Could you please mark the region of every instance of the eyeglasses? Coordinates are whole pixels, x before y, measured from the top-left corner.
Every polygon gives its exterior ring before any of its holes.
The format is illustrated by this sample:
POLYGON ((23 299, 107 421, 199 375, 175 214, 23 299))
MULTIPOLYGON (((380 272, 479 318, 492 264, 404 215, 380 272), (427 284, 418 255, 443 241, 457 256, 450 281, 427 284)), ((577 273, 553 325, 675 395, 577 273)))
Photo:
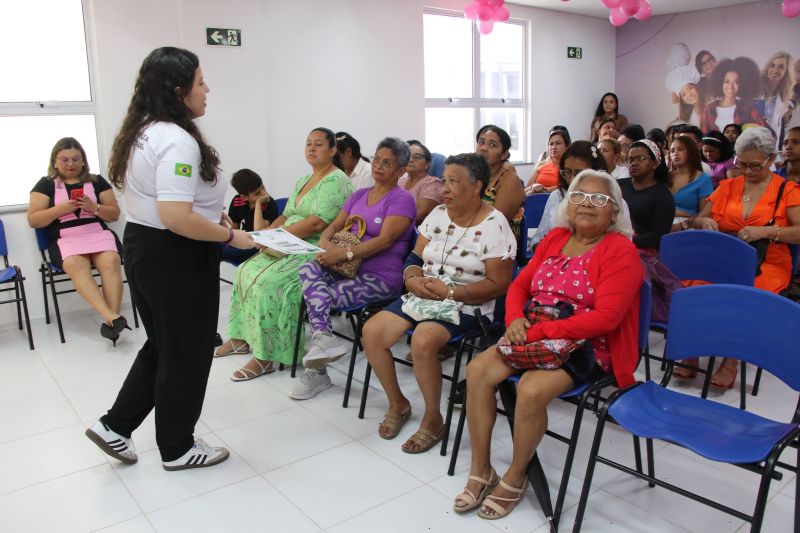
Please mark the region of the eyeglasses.
POLYGON ((647 160, 651 160, 649 157, 645 156, 638 156, 634 157, 629 157, 626 162, 628 166, 635 163, 641 163, 647 160))
POLYGON ((749 162, 742 162, 738 157, 734 157, 734 166, 744 172, 745 171, 750 170, 756 172, 761 171, 766 165, 770 158, 765 159, 765 161, 761 163, 749 162))
POLYGON ((373 166, 375 166, 388 169, 395 165, 395 161, 388 159, 381 159, 376 156, 372 156, 370 159, 373 166))
POLYGON ((55 160, 60 164, 65 165, 71 162, 75 164, 80 164, 83 160, 81 156, 77 156, 72 158, 64 157, 60 157, 55 160))
POLYGON ((424 160, 426 155, 418 153, 414 153, 410 155, 410 158, 416 160, 424 160))
POLYGON ((594 193, 588 194, 581 191, 573 191, 569 193, 568 199, 571 204, 580 205, 584 203, 587 198, 588 198, 591 205, 597 207, 605 207, 610 200, 614 204, 614 199, 605 194, 599 193, 594 193))
POLYGON ((585 169, 572 169, 564 168, 559 171, 560 176, 566 180, 570 180, 585 169))

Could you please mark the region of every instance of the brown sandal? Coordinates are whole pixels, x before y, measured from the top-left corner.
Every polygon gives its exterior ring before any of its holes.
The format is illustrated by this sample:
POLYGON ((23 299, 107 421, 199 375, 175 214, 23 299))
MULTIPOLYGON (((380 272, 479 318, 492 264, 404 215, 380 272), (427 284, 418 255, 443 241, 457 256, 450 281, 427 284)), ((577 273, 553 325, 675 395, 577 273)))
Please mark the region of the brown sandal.
POLYGON ((414 433, 402 446, 402 451, 411 454, 420 454, 428 451, 439 442, 443 439, 445 429, 443 425, 436 435, 425 429, 421 429, 414 433), (416 445, 415 449, 410 447, 416 445))
POLYGON ((411 416, 411 408, 409 407, 404 413, 399 414, 389 411, 385 413, 383 421, 379 425, 379 429, 378 433, 380 437, 386 440, 392 440, 398 435, 402 428, 411 416), (380 430, 382 427, 387 428, 390 432, 383 434, 380 430))
POLYGON ((462 493, 456 496, 453 506, 453 510, 458 513, 464 513, 472 510, 481 505, 488 494, 499 483, 499 477, 492 467, 488 480, 474 475, 469 475, 468 480, 476 481, 484 485, 477 497, 469 489, 465 487, 462 493), (460 506, 457 504, 460 502, 466 502, 466 505, 460 506))
POLYGON ((687 368, 675 366, 672 375, 679 379, 692 379, 696 377, 698 372, 697 367, 699 363, 699 358, 688 358, 682 363, 692 368, 687 368))
POLYGON ((500 497, 493 494, 488 494, 485 499, 481 508, 478 512, 478 517, 489 520, 494 520, 502 518, 508 515, 515 507, 527 488, 528 480, 527 477, 521 488, 513 487, 500 479, 499 485, 507 491, 518 495, 512 498, 500 497), (488 508, 496 512, 493 515, 487 514, 483 508, 488 508), (508 507, 504 507, 498 503, 498 501, 509 502, 508 507))

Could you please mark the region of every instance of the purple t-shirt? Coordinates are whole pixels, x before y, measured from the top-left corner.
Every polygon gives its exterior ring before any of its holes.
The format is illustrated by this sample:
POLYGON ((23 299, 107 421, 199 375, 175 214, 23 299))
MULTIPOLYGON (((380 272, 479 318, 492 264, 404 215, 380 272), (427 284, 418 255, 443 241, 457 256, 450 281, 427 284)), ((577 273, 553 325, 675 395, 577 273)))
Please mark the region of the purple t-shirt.
POLYGON ((361 241, 365 242, 379 235, 383 226, 383 222, 390 216, 403 216, 410 220, 409 226, 403 234, 387 249, 363 260, 359 269, 359 273, 371 273, 399 292, 402 287, 402 266, 408 251, 408 244, 411 233, 414 229, 414 223, 416 215, 416 205, 412 195, 400 187, 395 187, 383 196, 379 201, 372 205, 368 206, 368 194, 374 189, 370 187, 355 191, 345 202, 341 209, 350 215, 360 215, 366 222, 367 230, 361 241))

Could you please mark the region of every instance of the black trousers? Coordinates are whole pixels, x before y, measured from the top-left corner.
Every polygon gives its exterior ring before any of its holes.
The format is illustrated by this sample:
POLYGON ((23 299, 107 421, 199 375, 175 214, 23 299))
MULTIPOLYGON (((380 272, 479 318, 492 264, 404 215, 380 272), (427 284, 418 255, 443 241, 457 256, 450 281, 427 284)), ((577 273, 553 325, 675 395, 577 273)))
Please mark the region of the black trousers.
POLYGON ((194 442, 194 429, 201 412, 212 360, 219 308, 219 274, 220 244, 187 239, 167 230, 160 230, 128 222, 124 234, 125 270, 131 293, 147 335, 147 340, 139 352, 112 407, 101 420, 114 431, 128 438, 155 407, 156 438, 163 461, 175 460, 189 450, 194 442))

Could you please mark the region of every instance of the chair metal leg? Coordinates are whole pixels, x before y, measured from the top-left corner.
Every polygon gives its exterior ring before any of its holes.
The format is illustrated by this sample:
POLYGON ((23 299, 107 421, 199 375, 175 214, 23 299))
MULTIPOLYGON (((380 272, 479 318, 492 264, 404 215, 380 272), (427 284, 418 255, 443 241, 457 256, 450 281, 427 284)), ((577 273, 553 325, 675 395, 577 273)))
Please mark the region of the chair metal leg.
POLYGON ((364 417, 365 409, 371 374, 371 364, 367 363, 364 380, 362 393, 359 411, 358 418, 363 419, 364 417))
POLYGON ((290 375, 293 379, 296 374, 296 370, 299 357, 299 346, 301 337, 304 333, 303 328, 303 323, 305 315, 305 305, 301 300, 298 316, 293 356, 291 371, 290 375))
POLYGON ((454 437, 453 448, 451 454, 451 458, 448 469, 447 474, 453 477, 456 464, 461 441, 462 436, 466 419, 466 410, 467 406, 466 401, 466 394, 462 406, 457 425, 456 433, 454 437))
POLYGON ((61 343, 65 343, 65 339, 59 305, 58 304, 56 287, 54 278, 53 277, 52 271, 48 271, 50 287, 51 287, 53 301, 53 305, 60 336, 61 343))
POLYGON ((701 391, 701 398, 707 398, 708 392, 709 391, 711 378, 714 370, 715 356, 709 357, 708 365, 704 379, 703 384, 701 391))
POLYGON ((552 519, 555 526, 557 529, 565 498, 572 466, 575 454, 583 416, 585 408, 584 406, 587 399, 577 405, 576 412, 571 433, 561 481, 559 487, 552 519))
POLYGON ((131 299, 132 313, 133 315, 135 328, 139 329, 140 323, 139 325, 139 320, 137 308, 132 296, 131 294, 131 299))
MULTIPOLYGON (((579 499, 575 521, 573 527, 573 533, 579 533, 585 512, 594 472, 607 416, 607 408, 605 405, 601 411, 592 446, 590 453, 582 490, 579 499)), ((638 450, 638 441, 634 449, 638 450)))
POLYGON ((34 345, 28 310, 27 301, 24 284, 20 278, 20 287, 22 306, 24 313, 25 325, 27 329, 28 336, 30 349, 35 350, 34 345))
MULTIPOLYGON (((654 470, 654 458, 653 439, 645 439, 646 445, 647 459, 648 471, 648 475, 653 478, 655 477, 654 470)), ((648 482, 648 486, 651 488, 655 488, 655 484, 651 482, 648 482)))
POLYGON ((350 360, 346 382, 342 407, 347 409, 348 405, 351 389, 352 381, 355 368, 356 358, 359 344, 358 340, 360 337, 360 327, 359 327, 353 342, 351 351, 350 360))
POLYGON ((42 286, 42 290, 44 302, 44 307, 46 322, 46 324, 50 325, 50 319, 48 299, 46 279, 45 276, 44 265, 40 269, 41 278, 42 286))
POLYGON ((17 278, 14 284, 15 297, 17 313, 18 317, 18 326, 21 331, 23 329, 20 292, 19 287, 22 282, 21 277, 19 274, 19 271, 17 271, 17 278))
POLYGON ((761 379, 762 372, 762 368, 761 367, 757 367, 757 368, 754 381, 753 386, 751 393, 753 396, 757 396, 761 379))
POLYGON ((551 531, 557 527, 554 519, 552 503, 550 496, 549 488, 545 474, 537 453, 535 451, 526 473, 529 481, 542 510, 551 526, 551 531))
POLYGON ((740 410, 746 410, 746 399, 747 395, 746 390, 746 386, 747 382, 746 377, 746 366, 747 366, 745 361, 741 361, 740 391, 740 410))
POLYGON ((510 429, 513 441, 514 427, 514 415, 516 396, 515 386, 506 380, 497 386, 503 408, 506 412, 506 416, 510 429))
POLYGON ((459 345, 454 362, 454 367, 451 384, 444 425, 444 433, 440 453, 441 456, 446 456, 449 435, 454 407, 455 394, 459 383, 459 377, 460 369, 465 343, 463 338, 459 345))
POLYGON ((639 437, 633 434, 633 442, 634 454, 635 468, 638 473, 643 473, 642 464, 641 452, 640 441, 639 437))
POLYGON ((646 380, 650 380, 651 378, 650 357, 650 356, 646 351, 643 355, 645 366, 645 374, 646 380))

